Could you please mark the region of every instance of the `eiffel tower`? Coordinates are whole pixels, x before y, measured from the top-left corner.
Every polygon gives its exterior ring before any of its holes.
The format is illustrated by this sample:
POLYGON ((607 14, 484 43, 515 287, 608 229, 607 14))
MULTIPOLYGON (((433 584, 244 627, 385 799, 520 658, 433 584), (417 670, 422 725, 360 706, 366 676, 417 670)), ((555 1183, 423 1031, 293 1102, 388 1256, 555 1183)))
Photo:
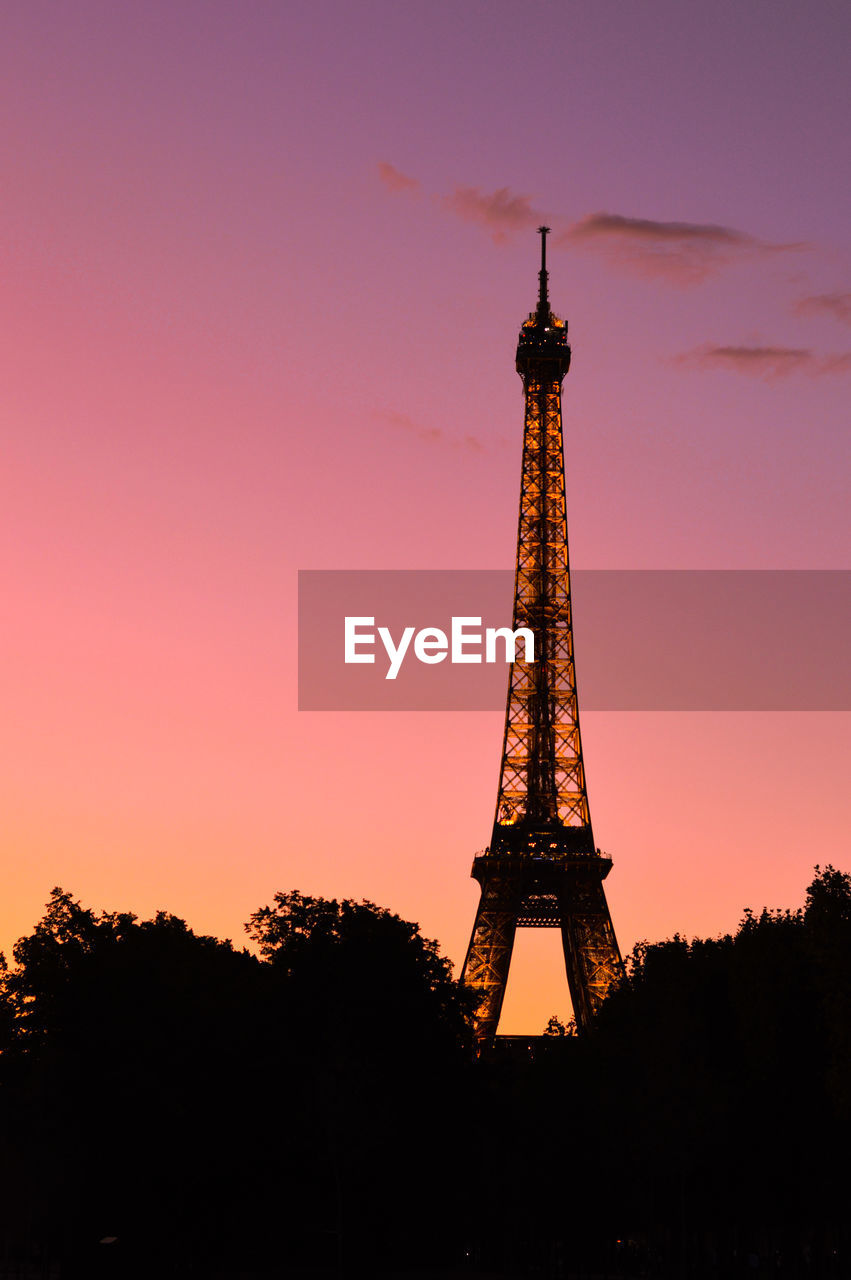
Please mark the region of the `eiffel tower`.
POLYGON ((566 323, 550 311, 546 254, 547 227, 542 227, 538 306, 521 326, 515 364, 524 384, 525 416, 513 625, 533 630, 534 662, 515 661, 510 670, 503 754, 491 846, 474 858, 472 875, 481 885, 481 895, 463 972, 464 981, 479 994, 475 1030, 478 1048, 488 1045, 496 1035, 517 927, 560 927, 568 981, 578 1031, 586 1032, 600 1003, 624 971, 602 884, 613 863, 595 847, 589 811, 578 714, 567 537, 561 398, 561 384, 571 362, 566 323))

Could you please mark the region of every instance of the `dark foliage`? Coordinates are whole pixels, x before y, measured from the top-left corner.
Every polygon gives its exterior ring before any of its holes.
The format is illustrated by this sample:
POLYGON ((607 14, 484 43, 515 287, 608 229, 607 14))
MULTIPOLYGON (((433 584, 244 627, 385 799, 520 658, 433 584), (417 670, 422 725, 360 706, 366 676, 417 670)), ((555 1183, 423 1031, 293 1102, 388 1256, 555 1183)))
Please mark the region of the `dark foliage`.
POLYGON ((514 1043, 475 1063, 471 1059, 469 997, 452 978, 448 963, 414 925, 372 904, 280 894, 246 926, 260 956, 194 932, 167 912, 141 922, 131 914, 95 913, 56 889, 38 926, 14 948, 14 965, 0 972, 0 1254, 24 1274, 79 1276, 365 1274, 432 1263, 556 1277, 587 1275, 732 1276, 739 1274, 848 1275, 847 1234, 851 996, 851 876, 831 868, 817 869, 802 910, 747 912, 734 937, 642 944, 632 954, 627 982, 606 1003, 593 1036, 580 1038, 555 1018, 530 1050, 514 1043))
POLYGON ((0 1018, 2 1241, 9 1256, 43 1262, 62 1260, 64 1276, 88 1276, 99 1268, 118 1274, 183 1274, 190 1262, 208 1273, 293 1264, 336 1267, 364 1255, 393 1257, 413 1235, 421 1235, 425 1254, 446 1244, 431 1222, 441 1220, 447 1119, 460 1104, 459 1084, 469 1067, 469 998, 452 979, 448 963, 415 927, 368 903, 332 902, 281 894, 247 926, 264 959, 194 932, 164 911, 144 922, 129 914, 93 913, 56 888, 36 929, 14 947, 15 966, 4 974, 0 1018))
POLYGON ((593 1035, 584 1040, 550 1035, 540 1042, 533 1060, 484 1066, 493 1107, 500 1099, 510 1143, 500 1156, 518 1177, 513 1221, 495 1213, 482 1237, 488 1262, 535 1260, 554 1274, 598 1273, 728 1277, 743 1274, 851 1276, 849 1149, 851 1145, 851 1044, 851 876, 828 867, 815 873, 803 910, 746 912, 735 936, 638 945, 629 961, 627 982, 606 1001, 593 1035))

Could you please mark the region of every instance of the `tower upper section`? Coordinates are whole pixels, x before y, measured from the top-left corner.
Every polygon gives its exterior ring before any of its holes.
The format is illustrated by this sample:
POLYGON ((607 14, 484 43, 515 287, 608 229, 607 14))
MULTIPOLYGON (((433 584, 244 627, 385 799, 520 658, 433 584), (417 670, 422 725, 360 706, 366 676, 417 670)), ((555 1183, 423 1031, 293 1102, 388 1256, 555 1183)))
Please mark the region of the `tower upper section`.
POLYGON ((551 228, 543 226, 538 229, 541 236, 541 268, 539 274, 539 295, 536 310, 531 312, 521 328, 516 355, 516 369, 525 382, 562 381, 569 368, 571 351, 567 338, 567 322, 556 316, 550 309, 548 295, 548 273, 546 265, 546 238, 551 228))

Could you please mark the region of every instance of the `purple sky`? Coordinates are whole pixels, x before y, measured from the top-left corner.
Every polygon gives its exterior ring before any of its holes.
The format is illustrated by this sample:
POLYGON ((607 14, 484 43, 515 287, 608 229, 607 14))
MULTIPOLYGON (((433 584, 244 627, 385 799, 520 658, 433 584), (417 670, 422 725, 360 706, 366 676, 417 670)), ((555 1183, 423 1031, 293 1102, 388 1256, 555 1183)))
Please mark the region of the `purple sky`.
MULTIPOLYGON (((55 881, 97 906, 178 910, 197 927, 240 937, 241 922, 277 888, 371 897, 418 920, 460 961, 476 904, 468 862, 488 839, 497 779, 501 715, 298 715, 295 709, 295 581, 297 568, 510 568, 516 531, 522 404, 513 358, 517 327, 534 301, 538 220, 552 224, 551 302, 569 320, 574 356, 564 395, 572 562, 584 568, 827 568, 848 566, 848 404, 851 385, 851 218, 849 149, 851 9, 842 3, 511 4, 33 3, 6 6, 0 36, 5 181, 2 208, 3 662, 8 684, 0 753, 0 812, 5 813, 2 947, 31 925, 55 881)), ((616 859, 608 893, 622 944, 644 936, 733 928, 742 905, 799 901, 812 864, 846 856, 848 716, 593 715, 583 721, 594 831, 616 859)), ((557 983, 523 960, 505 1024, 532 1030, 557 1007, 557 983)))

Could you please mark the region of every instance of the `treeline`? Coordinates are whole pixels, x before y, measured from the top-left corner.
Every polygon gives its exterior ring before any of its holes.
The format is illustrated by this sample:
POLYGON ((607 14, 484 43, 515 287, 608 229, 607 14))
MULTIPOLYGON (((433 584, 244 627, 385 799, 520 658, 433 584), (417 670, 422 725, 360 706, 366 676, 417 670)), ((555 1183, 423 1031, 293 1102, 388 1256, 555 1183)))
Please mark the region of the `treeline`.
MULTIPOLYGON (((556 1262, 568 1275, 755 1276, 851 1277, 851 876, 831 868, 817 869, 802 910, 746 911, 735 935, 703 940, 675 939, 634 948, 627 983, 604 1004, 594 1035, 583 1042, 567 1037, 520 1068, 515 1060, 491 1069, 493 1097, 510 1099, 505 1129, 512 1134, 509 1159, 528 1172, 519 1182, 518 1228, 502 1226, 502 1256, 537 1254, 544 1269, 556 1262), (554 1239, 552 1225, 560 1221, 564 1230, 554 1239)), ((500 1238, 500 1214, 493 1214, 490 1238, 500 1238)))
POLYGON ((167 912, 142 922, 130 913, 93 912, 57 888, 34 932, 19 941, 0 985, 0 1276, 106 1276, 364 1274, 429 1266, 558 1277, 617 1276, 849 1275, 848 1156, 851 1133, 851 877, 830 867, 817 871, 802 910, 747 912, 735 936, 689 942, 681 938, 635 948, 626 985, 608 999, 592 1037, 551 1035, 472 1060, 470 995, 452 979, 449 963, 415 926, 371 904, 280 894, 246 926, 259 955, 193 931, 167 912))

